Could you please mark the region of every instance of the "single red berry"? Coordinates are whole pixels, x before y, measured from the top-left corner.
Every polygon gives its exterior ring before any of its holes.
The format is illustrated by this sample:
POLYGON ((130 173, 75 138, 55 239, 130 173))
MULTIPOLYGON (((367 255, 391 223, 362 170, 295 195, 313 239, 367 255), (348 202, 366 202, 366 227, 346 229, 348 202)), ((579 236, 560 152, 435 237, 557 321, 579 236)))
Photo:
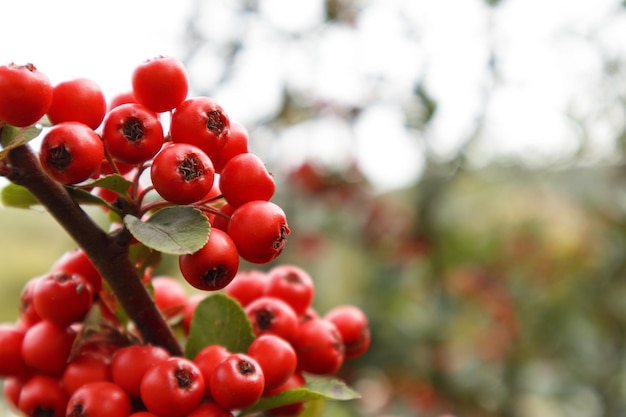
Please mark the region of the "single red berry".
POLYGON ((67 404, 66 413, 66 417, 128 417, 131 411, 131 403, 130 399, 124 390, 114 383, 106 381, 98 381, 85 384, 76 390, 71 396, 67 404))
POLYGON ((27 375, 30 371, 23 359, 21 352, 24 335, 24 330, 20 330, 9 324, 2 324, 0 327, 0 378, 19 376, 27 375))
POLYGON ((263 296, 265 293, 267 282, 267 276, 265 272, 258 270, 248 270, 246 271, 240 271, 233 280, 224 290, 225 294, 237 300, 241 305, 245 307, 253 301, 263 296))
POLYGON ((190 98, 186 100, 178 106, 172 115, 170 126, 170 133, 172 141, 176 143, 188 143, 198 147, 210 157, 222 149, 228 139, 230 130, 230 119, 221 106, 214 100, 208 97, 200 96, 201 97, 190 98))
POLYGON ((249 139, 247 130, 244 126, 237 122, 230 120, 230 130, 228 138, 225 142, 223 147, 219 148, 212 156, 212 160, 217 173, 221 172, 227 162, 235 156, 248 152, 249 139))
POLYGON ((252 405, 258 401, 262 395, 264 388, 264 377, 262 369, 256 361, 248 355, 241 353, 233 353, 216 365, 210 379, 210 387, 213 399, 221 407, 230 410, 238 410, 246 408, 252 405))
POLYGON ((302 316, 312 304, 314 296, 314 284, 310 275, 303 269, 294 265, 279 265, 269 270, 267 274, 268 280, 266 290, 266 295, 277 297, 288 303, 294 310, 298 316, 302 316))
POLYGON ((368 319, 364 312, 356 306, 348 305, 342 305, 334 308, 327 312, 324 316, 325 319, 335 324, 342 337, 345 347, 345 355, 347 359, 352 359, 360 356, 366 352, 370 345, 371 341, 371 334, 368 319))
MULTIPOLYGON (((279 394, 287 390, 299 388, 305 385, 306 381, 301 372, 295 372, 287 381, 280 386, 264 393, 264 397, 271 397, 279 394)), ((304 408, 304 402, 301 401, 277 407, 267 410, 268 414, 273 417, 292 417, 300 415, 300 414, 304 408)))
POLYGON ((276 204, 266 201, 251 201, 237 208, 233 213, 228 224, 228 234, 234 242, 241 257, 247 261, 258 264, 268 263, 276 258, 283 251, 287 237, 290 232, 284 211, 276 204))
POLYGON ((300 323, 292 341, 293 346, 296 352, 298 360, 298 369, 305 372, 320 375, 331 375, 336 373, 342 365, 345 357, 345 350, 341 335, 333 323, 323 319, 314 319, 300 323))
POLYGON ((235 245, 230 237, 225 233, 218 229, 212 229, 207 243, 199 250, 191 254, 187 254, 179 256, 179 266, 182 275, 189 284, 198 289, 208 291, 215 291, 223 288, 230 283, 237 273, 239 266, 239 256, 235 245))
POLYGON ((132 91, 128 91, 119 93, 112 97, 107 106, 107 110, 109 111, 118 106, 122 104, 137 103, 137 101, 132 91))
POLYGON ((85 279, 90 287, 91 291, 94 295, 98 294, 102 288, 102 278, 101 276, 89 258, 83 250, 79 248, 75 248, 64 253, 51 267, 51 273, 63 273, 71 275, 80 275, 85 279))
POLYGON ((292 308, 285 302, 277 298, 264 296, 253 301, 244 308, 246 314, 250 320, 256 337, 266 334, 272 334, 282 338, 288 341, 292 339, 298 327, 298 320, 296 315, 292 308))
POLYGON ((175 204, 190 204, 200 200, 210 192, 213 186, 215 173, 210 158, 199 148, 190 144, 174 143, 166 146, 156 155, 151 166, 150 175, 154 188, 161 197, 175 204))
POLYGON ((233 417, 233 415, 230 411, 223 408, 214 403, 203 403, 185 417, 233 417))
POLYGON ((63 328, 58 326, 47 320, 43 320, 30 327, 26 332, 22 344, 21 352, 25 363, 30 367, 40 372, 55 376, 60 376, 64 370, 76 337, 76 332, 70 328, 63 328))
POLYGON ((41 416, 52 417, 65 417, 66 408, 68 397, 57 378, 45 375, 35 375, 22 385, 23 386, 19 396, 18 405, 19 410, 27 416, 37 417, 41 416))
POLYGON ((113 356, 110 364, 111 380, 123 389, 130 397, 137 398, 140 396, 140 386, 142 378, 149 369, 156 364, 167 360, 171 357, 166 350, 160 347, 151 345, 131 345, 119 349, 113 356))
POLYGON ((137 101, 155 112, 159 113, 169 111, 175 108, 181 104, 187 96, 189 85, 187 73, 183 63, 178 58, 171 57, 160 56, 149 60, 137 66, 133 72, 132 77, 132 88, 133 94, 137 101))
POLYGON ((25 127, 36 123, 48 110, 52 100, 53 88, 47 76, 31 64, 22 65, 10 64, 0 66, 0 120, 14 126, 25 127))
POLYGON ((180 313, 184 308, 187 301, 187 291, 185 287, 179 279, 170 276, 161 275, 152 278, 151 283, 154 293, 154 301, 159 309, 165 317, 172 317, 180 313))
POLYGON ((144 162, 154 157, 164 144, 164 134, 162 125, 155 113, 144 106, 136 103, 120 104, 111 110, 106 117, 103 127, 102 139, 107 150, 114 160, 133 165, 144 162))
POLYGON ((264 163, 257 155, 250 153, 243 153, 234 157, 227 162, 221 172, 220 177, 220 188, 226 200, 231 206, 238 207, 247 202, 255 200, 263 200, 268 201, 273 195, 275 191, 275 182, 272 175, 268 171, 264 163))
POLYGON ((226 347, 218 344, 211 344, 201 349, 192 360, 194 362, 202 374, 205 381, 205 398, 210 400, 212 397, 209 381, 214 370, 217 365, 231 354, 226 347))
POLYGON ((64 81, 54 86, 52 100, 49 108, 47 112, 48 119, 54 124, 71 121, 83 123, 92 129, 96 129, 101 123, 106 113, 107 108, 105 96, 101 88, 95 81, 85 78, 78 78, 72 80, 64 81))
POLYGON ((149 411, 162 417, 183 417, 192 411, 201 403, 205 393, 205 381, 198 367, 190 360, 180 357, 173 357, 166 361, 159 363, 148 370, 142 379, 140 388, 142 401, 149 411))
POLYGON ((297 364, 297 358, 295 350, 289 342, 282 338, 271 334, 265 334, 256 338, 248 347, 247 354, 256 360, 260 366, 263 372, 265 380, 265 392, 278 387, 287 381, 290 376, 295 372, 297 364))
POLYGON ((69 395, 73 394, 80 387, 88 383, 100 381, 111 381, 110 368, 108 358, 103 355, 92 353, 84 353, 72 359, 67 365, 61 378, 62 383, 65 390, 69 395))
POLYGON ((64 184, 75 184, 89 179, 94 172, 98 170, 104 157, 104 147, 100 138, 92 129, 82 123, 74 122, 63 122, 52 127, 43 138, 40 151, 40 162, 45 171, 54 179, 64 184))
POLYGON ((60 272, 50 273, 39 279, 34 291, 33 298, 35 309, 40 317, 53 323, 60 327, 66 327, 83 319, 91 308, 93 297, 90 287, 85 278, 76 274, 68 274, 60 272))

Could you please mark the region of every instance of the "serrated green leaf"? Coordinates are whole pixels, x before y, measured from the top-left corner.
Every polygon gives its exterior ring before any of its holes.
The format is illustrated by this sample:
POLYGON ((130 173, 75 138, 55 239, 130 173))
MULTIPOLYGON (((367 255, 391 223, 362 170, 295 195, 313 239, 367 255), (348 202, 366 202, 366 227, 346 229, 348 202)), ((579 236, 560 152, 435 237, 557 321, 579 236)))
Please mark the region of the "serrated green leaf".
POLYGON ((0 159, 4 159, 10 150, 23 145, 35 138, 38 137, 42 130, 41 125, 34 125, 22 128, 9 125, 4 125, 2 128, 2 132, 0 138, 0 142, 4 148, 0 152, 0 159))
POLYGON ((101 177, 96 180, 81 184, 80 188, 89 189, 94 187, 98 187, 106 189, 114 192, 121 196, 127 196, 129 187, 130 187, 134 184, 122 176, 118 174, 112 174, 101 177))
POLYGON ((205 347, 214 344, 219 344, 226 347, 231 352, 246 352, 249 346, 255 338, 251 324, 244 310, 236 300, 222 293, 214 293, 200 302, 196 308, 190 326, 190 330, 185 349, 185 357, 194 358, 199 351, 205 347))
POLYGON ((210 224, 207 217, 199 210, 189 206, 175 206, 161 209, 152 215, 146 222, 132 215, 126 215, 123 220, 126 227, 136 239, 148 247, 163 253, 175 255, 189 254, 197 251, 207 243, 210 230, 210 224))
POLYGON ((36 197, 26 188, 22 186, 13 183, 9 183, 3 187, 0 196, 3 205, 7 207, 24 208, 28 208, 40 204, 36 197))
POLYGON ((268 397, 262 397, 256 404, 242 412, 241 416, 252 413, 267 410, 289 404, 318 400, 351 400, 360 398, 360 394, 349 387, 342 381, 335 378, 325 377, 309 377, 306 384, 302 387, 284 391, 274 396, 268 397))

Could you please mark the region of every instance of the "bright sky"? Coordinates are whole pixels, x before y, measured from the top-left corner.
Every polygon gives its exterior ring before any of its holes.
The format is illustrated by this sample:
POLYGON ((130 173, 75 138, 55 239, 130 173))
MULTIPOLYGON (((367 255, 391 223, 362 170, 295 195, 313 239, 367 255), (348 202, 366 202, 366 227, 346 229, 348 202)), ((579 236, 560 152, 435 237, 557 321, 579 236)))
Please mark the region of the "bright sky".
MULTIPOLYGON (((372 105, 358 118, 352 131, 334 114, 321 113, 317 119, 284 131, 271 152, 294 163, 312 156, 330 163, 341 162, 356 146, 359 165, 375 184, 384 189, 403 186, 414 180, 421 172, 425 142, 441 156, 449 155, 473 130, 484 105, 484 93, 494 81, 486 69, 491 44, 498 55, 498 84, 488 104, 484 137, 475 148, 483 158, 513 157, 532 160, 539 157, 557 159, 575 150, 581 131, 566 115, 567 111, 586 120, 594 140, 592 148, 597 155, 610 155, 612 132, 625 123, 622 109, 611 101, 625 84, 603 85, 602 57, 626 57, 626 15, 617 0, 506 0, 491 12, 483 0, 371 0, 354 28, 317 28, 323 16, 322 0, 259 0, 265 22, 252 21, 233 12, 229 0, 217 0, 205 3, 212 13, 199 13, 202 34, 215 42, 207 42, 189 70, 200 88, 213 86, 221 72, 217 57, 219 41, 240 36, 249 41, 230 81, 214 93, 232 117, 245 124, 258 122, 279 105, 281 80, 321 101, 372 105), (418 134, 406 132, 402 106, 410 100, 414 81, 423 79, 430 94, 438 100, 438 111, 428 131, 418 134), (313 29, 313 37, 285 37, 313 29)), ((24 0, 0 3, 3 22, 0 26, 0 63, 35 63, 54 83, 76 77, 93 78, 109 96, 129 88, 132 69, 143 60, 158 55, 180 55, 186 20, 191 12, 193 0, 169 1, 147 0, 69 1, 24 0)))

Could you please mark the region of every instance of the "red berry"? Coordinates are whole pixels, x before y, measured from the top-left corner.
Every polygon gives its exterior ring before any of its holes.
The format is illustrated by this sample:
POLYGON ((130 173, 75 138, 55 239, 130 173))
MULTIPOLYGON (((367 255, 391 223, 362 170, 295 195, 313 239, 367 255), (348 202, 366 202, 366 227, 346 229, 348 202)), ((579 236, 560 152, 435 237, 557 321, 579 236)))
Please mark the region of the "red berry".
POLYGON ((234 156, 248 152, 248 145, 249 141, 248 137, 248 133, 245 127, 239 123, 231 120, 230 123, 230 132, 227 140, 225 141, 224 146, 217 150, 212 156, 214 166, 217 173, 220 173, 227 162, 234 156))
POLYGON ((131 345, 120 349, 112 356, 110 367, 112 381, 123 389, 131 397, 139 397, 141 380, 147 371, 154 365, 168 360, 170 357, 169 353, 161 347, 149 345, 131 345))
POLYGON ((195 293, 190 296, 187 300, 183 308, 183 317, 181 323, 181 325, 185 334, 189 334, 192 319, 196 308, 198 304, 206 298, 206 295, 202 293, 195 293))
POLYGON ((187 302, 187 291, 180 279, 168 276, 157 276, 152 278, 151 283, 154 293, 154 300, 159 310, 163 313, 165 317, 173 317, 181 312, 187 302))
POLYGON ((233 414, 229 411, 222 408, 216 404, 212 403, 203 403, 185 417, 233 417, 233 414))
POLYGON ((18 405, 21 391, 24 385, 31 377, 7 377, 3 379, 2 388, 3 394, 3 398, 13 411, 19 411, 18 405))
POLYGON ((35 309, 40 317, 53 323, 60 327, 66 327, 83 319, 91 308, 93 296, 86 279, 79 275, 58 272, 48 274, 37 281, 33 295, 33 301, 35 309))
POLYGON ((91 288, 91 291, 94 295, 99 293, 102 288, 102 280, 101 276, 89 258, 83 250, 78 248, 66 252, 51 266, 51 273, 59 272, 72 275, 76 274, 81 276, 86 279, 91 288))
POLYGON ((34 324, 40 322, 41 318, 36 311, 34 305, 33 300, 34 290, 40 277, 29 279, 24 286, 20 295, 19 306, 19 318, 18 322, 21 327, 28 328, 34 324))
POLYGON ((101 123, 104 118, 107 109, 106 100, 103 92, 99 85, 94 81, 86 78, 79 78, 62 82, 54 86, 52 100, 47 115, 51 123, 56 124, 71 121, 83 123, 92 129, 96 129, 101 123))
POLYGON ((189 360, 181 357, 173 357, 166 361, 159 363, 148 370, 142 379, 140 388, 142 401, 149 411, 162 417, 183 417, 192 411, 201 403, 205 393, 205 381, 197 366, 189 360))
POLYGON ((154 157, 164 144, 164 134, 162 125, 155 113, 140 104, 132 103, 119 105, 110 111, 104 122, 102 137, 105 147, 113 159, 128 164, 138 164, 146 161, 154 157))
POLYGON ((76 332, 69 328, 60 327, 47 320, 43 320, 30 327, 26 332, 22 344, 21 352, 25 363, 29 366, 43 373, 56 376, 60 376, 64 370, 72 348, 76 336, 76 332))
POLYGON ((267 282, 267 276, 265 272, 258 270, 249 270, 247 271, 240 271, 233 280, 224 290, 225 294, 237 300, 244 307, 253 301, 264 295, 267 282))
POLYGON ((161 56, 148 60, 136 67, 132 75, 132 86, 133 94, 137 101, 157 113, 169 111, 180 105, 186 97, 189 87, 187 73, 183 63, 175 57, 168 57, 161 56))
POLYGON ((120 93, 116 94, 109 102, 107 106, 108 111, 109 111, 118 106, 122 104, 137 103, 137 101, 132 91, 127 91, 120 93))
POLYGON ((275 191, 275 182, 262 160, 257 155, 250 153, 244 153, 234 157, 227 162, 221 172, 220 177, 220 188, 225 199, 231 206, 238 207, 247 202, 255 200, 261 200, 268 201, 273 195, 275 191))
POLYGON ((219 104, 210 98, 201 96, 201 97, 190 98, 186 100, 178 106, 172 115, 170 127, 170 132, 173 143, 188 143, 198 147, 210 157, 221 150, 224 146, 229 137, 230 125, 230 119, 219 104))
POLYGON ((371 336, 368 319, 364 312, 356 306, 346 305, 334 307, 324 315, 325 319, 335 324, 342 337, 345 347, 345 354, 346 358, 351 359, 361 356, 369 348, 371 340, 371 336))
POLYGON ((53 417, 64 417, 66 412, 66 408, 68 397, 57 378, 45 375, 35 375, 24 384, 20 393, 18 403, 19 410, 26 415, 36 417, 40 416, 53 417))
POLYGON ((292 308, 285 302, 277 298, 264 296, 253 301, 245 307, 245 311, 251 322, 254 332, 257 337, 265 334, 272 334, 289 341, 292 339, 298 327, 298 320, 296 315, 292 308))
POLYGON ((290 232, 284 211, 276 204, 266 201, 251 201, 240 206, 233 212, 228 225, 228 233, 234 242, 241 257, 247 261, 254 263, 261 264, 269 262, 276 258, 283 251, 286 239, 290 232))
POLYGON ((294 310, 298 316, 304 315, 312 303, 314 296, 314 284, 312 278, 305 270, 294 265, 280 265, 273 268, 267 273, 268 279, 266 290, 266 295, 277 297, 288 303, 294 310))
POLYGON ((235 245, 230 237, 222 231, 217 229, 212 229, 207 243, 199 250, 194 253, 179 256, 179 265, 182 275, 189 284, 198 289, 208 291, 215 291, 223 288, 230 283, 237 273, 239 266, 239 256, 235 245))
POLYGON ((210 399, 212 398, 209 381, 216 366, 223 360, 230 356, 231 352, 228 351, 226 347, 218 344, 213 344, 205 347, 199 351, 193 359, 193 361, 197 366, 202 374, 205 381, 205 398, 210 399))
POLYGON ((323 319, 314 319, 300 323, 292 341, 298 360, 298 368, 302 371, 320 375, 329 375, 334 374, 339 370, 343 363, 345 356, 345 350, 341 335, 333 323, 323 319))
POLYGON ((248 347, 247 354, 256 360, 260 366, 263 372, 265 380, 265 392, 278 387, 287 381, 290 376, 296 371, 297 359, 296 353, 291 344, 284 339, 267 333, 256 338, 248 347))
POLYGON ((86 384, 77 389, 71 396, 67 404, 66 415, 69 417, 127 417, 131 411, 131 403, 130 399, 123 389, 111 382, 105 381, 98 381, 86 384))
POLYGON ((105 356, 94 353, 86 353, 78 356, 70 361, 67 365, 63 373, 61 380, 65 391, 70 395, 82 386, 88 383, 100 381, 110 381, 110 368, 108 360, 105 356))
POLYGON ((264 376, 262 370, 259 365, 254 359, 247 355, 242 353, 233 353, 216 365, 210 380, 210 387, 213 399, 221 407, 230 410, 238 410, 246 408, 257 402, 262 395, 264 388, 264 376))
POLYGON ((0 66, 0 120, 17 127, 24 127, 36 123, 48 110, 52 100, 53 88, 47 76, 31 64, 22 65, 10 64, 0 66))
POLYGON ((15 327, 7 324, 0 325, 0 378, 25 375, 29 373, 29 368, 23 360, 21 352, 24 335, 24 331, 16 329, 15 327))
POLYGON ((213 186, 215 173, 210 158, 199 148, 190 144, 174 143, 164 147, 156 156, 153 161, 150 172, 152 184, 161 197, 175 204, 190 204, 200 200, 210 192, 213 186))
POLYGON ((227 230, 230 217, 236 208, 228 203, 226 202, 220 206, 219 210, 219 214, 215 214, 211 221, 212 227, 222 230, 226 232, 227 230))
POLYGON ((64 184, 73 184, 81 182, 90 178, 92 174, 98 170, 104 157, 104 149, 101 139, 92 129, 85 125, 77 122, 63 122, 52 127, 42 139, 40 154, 40 162, 45 171, 54 179, 64 184))

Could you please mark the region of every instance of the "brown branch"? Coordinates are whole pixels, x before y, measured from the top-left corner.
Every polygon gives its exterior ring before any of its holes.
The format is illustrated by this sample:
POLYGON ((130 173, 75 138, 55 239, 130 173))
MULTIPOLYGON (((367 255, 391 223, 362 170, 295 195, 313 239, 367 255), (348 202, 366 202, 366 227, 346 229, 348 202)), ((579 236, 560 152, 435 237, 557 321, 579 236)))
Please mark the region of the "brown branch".
POLYGON ((138 276, 136 271, 128 256, 128 250, 131 239, 130 233, 123 227, 111 235, 101 229, 70 196, 64 186, 50 178, 42 169, 36 156, 28 146, 21 146, 10 151, 4 173, 11 182, 25 187, 31 192, 90 258, 96 268, 115 294, 123 308, 143 337, 145 342, 161 346, 174 355, 182 355, 182 350, 171 328, 160 313, 150 295, 138 276))

